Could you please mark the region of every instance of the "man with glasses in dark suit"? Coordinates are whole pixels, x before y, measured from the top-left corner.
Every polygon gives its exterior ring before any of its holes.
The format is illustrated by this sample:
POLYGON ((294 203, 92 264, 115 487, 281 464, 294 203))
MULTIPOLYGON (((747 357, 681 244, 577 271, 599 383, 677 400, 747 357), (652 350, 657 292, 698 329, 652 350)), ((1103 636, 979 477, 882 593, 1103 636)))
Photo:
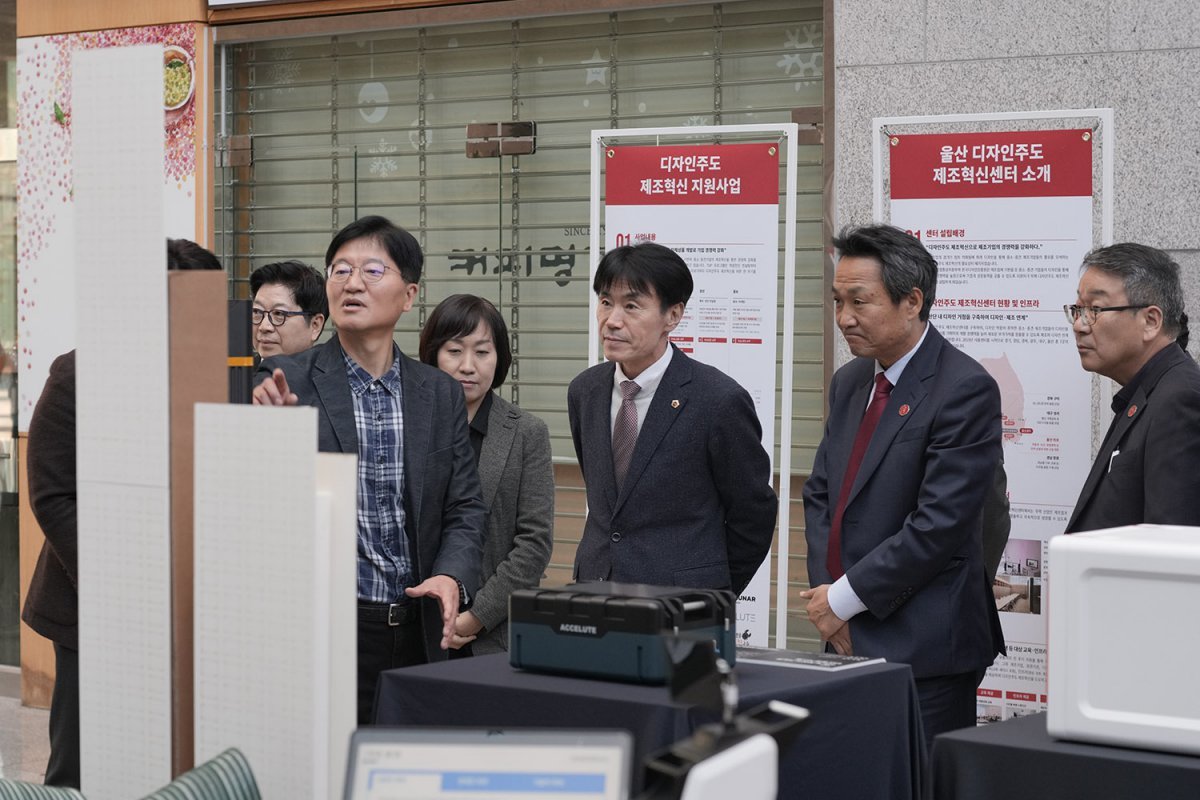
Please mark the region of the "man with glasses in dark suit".
POLYGON ((1065 530, 1069 533, 1143 523, 1200 526, 1200 369, 1186 351, 1188 332, 1178 265, 1164 252, 1145 245, 1123 243, 1093 250, 1084 257, 1076 304, 1065 306, 1083 369, 1110 378, 1122 386, 1111 403, 1114 416, 1065 530))
POLYGON ((335 236, 326 253, 326 291, 337 334, 324 344, 298 354, 265 359, 256 377, 253 402, 262 405, 313 405, 319 410, 318 441, 320 451, 353 453, 358 455, 358 716, 360 724, 371 722, 377 677, 382 670, 445 659, 457 614, 466 608, 478 586, 485 512, 468 430, 463 388, 446 373, 403 355, 392 337, 400 315, 410 310, 417 293, 424 256, 414 236, 382 217, 370 215, 347 226, 335 236))
POLYGON ((314 346, 322 331, 328 316, 328 304, 322 275, 303 262, 293 260, 267 264, 254 270, 249 277, 252 299, 251 321, 254 350, 262 357, 299 353, 314 346))

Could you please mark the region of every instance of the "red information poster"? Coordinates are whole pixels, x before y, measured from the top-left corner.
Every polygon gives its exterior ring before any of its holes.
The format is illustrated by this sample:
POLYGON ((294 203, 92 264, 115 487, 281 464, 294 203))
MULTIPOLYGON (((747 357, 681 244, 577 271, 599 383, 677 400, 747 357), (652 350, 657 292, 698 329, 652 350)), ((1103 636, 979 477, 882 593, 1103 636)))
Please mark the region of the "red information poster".
POLYGON ((995 721, 1046 709, 1046 577, 1049 538, 1062 532, 1091 462, 1091 378, 1081 367, 1062 305, 1075 301, 1079 265, 1093 243, 1092 142, 1089 130, 1032 130, 988 133, 901 135, 890 138, 891 223, 918 236, 938 261, 939 277, 932 322, 947 338, 986 367, 1001 387, 1005 458, 1012 517, 1011 537, 992 585, 1005 632, 1009 656, 998 658, 978 692, 978 720, 995 721))
MULTIPOLYGON (((679 146, 611 146, 605 149, 605 249, 651 240, 675 250, 689 266, 696 288, 671 341, 688 355, 723 370, 747 389, 754 401, 762 427, 764 448, 771 454, 774 445, 779 227, 779 147, 772 143, 679 146)), ((769 599, 769 558, 738 600, 739 645, 767 646, 769 599)))

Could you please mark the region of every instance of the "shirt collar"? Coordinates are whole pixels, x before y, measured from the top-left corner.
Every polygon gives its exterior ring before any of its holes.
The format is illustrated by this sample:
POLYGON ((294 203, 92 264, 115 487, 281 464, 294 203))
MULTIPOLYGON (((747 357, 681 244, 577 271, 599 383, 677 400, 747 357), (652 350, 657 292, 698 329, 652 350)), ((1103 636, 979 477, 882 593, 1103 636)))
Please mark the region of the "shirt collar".
MULTIPOLYGON (((668 343, 665 352, 651 365, 644 370, 634 379, 640 388, 639 394, 643 396, 649 396, 653 394, 665 373, 675 349, 668 343)), ((622 370, 621 365, 617 362, 614 374, 614 386, 619 389, 621 383, 629 379, 622 370)))
POLYGON ((492 391, 488 391, 482 400, 480 405, 472 419, 469 426, 471 430, 485 437, 488 433, 488 423, 493 402, 494 395, 492 391))
POLYGON ((930 328, 928 321, 926 321, 924 329, 920 338, 915 346, 888 368, 885 371, 880 364, 876 361, 875 370, 876 374, 883 372, 889 383, 894 387, 897 385, 901 375, 914 355, 919 350, 925 339, 930 328))
POLYGON ((1135 375, 1113 398, 1111 407, 1113 412, 1118 414, 1124 411, 1147 376, 1156 368, 1157 364, 1169 356, 1171 347, 1177 346, 1177 343, 1172 343, 1162 348, 1143 365, 1135 375))
MULTIPOLYGON (((347 374, 352 395, 360 396, 365 393, 376 380, 368 371, 363 368, 347 353, 343 349, 343 355, 347 370, 347 374)), ((401 387, 401 379, 400 354, 398 347, 393 343, 393 362, 390 368, 378 379, 378 383, 391 394, 399 396, 401 387)))

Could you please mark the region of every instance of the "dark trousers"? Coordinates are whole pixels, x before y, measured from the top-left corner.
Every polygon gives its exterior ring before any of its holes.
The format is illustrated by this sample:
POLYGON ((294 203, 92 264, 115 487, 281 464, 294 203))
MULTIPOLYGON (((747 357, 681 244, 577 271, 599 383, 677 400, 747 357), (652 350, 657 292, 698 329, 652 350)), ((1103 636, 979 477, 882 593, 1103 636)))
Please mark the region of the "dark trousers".
POLYGON ((374 710, 378 679, 381 672, 389 669, 426 663, 422 628, 416 603, 407 604, 391 614, 393 624, 389 623, 388 606, 369 604, 359 602, 357 634, 358 638, 357 691, 358 725, 368 725, 374 722, 374 710))
POLYGON ((56 679, 51 700, 49 719, 49 734, 51 753, 48 761, 44 783, 49 786, 80 788, 80 736, 78 651, 55 642, 56 679))
POLYGON ((925 738, 926 754, 931 750, 934 737, 941 733, 976 726, 976 691, 981 673, 974 671, 950 676, 940 676, 915 680, 925 738))

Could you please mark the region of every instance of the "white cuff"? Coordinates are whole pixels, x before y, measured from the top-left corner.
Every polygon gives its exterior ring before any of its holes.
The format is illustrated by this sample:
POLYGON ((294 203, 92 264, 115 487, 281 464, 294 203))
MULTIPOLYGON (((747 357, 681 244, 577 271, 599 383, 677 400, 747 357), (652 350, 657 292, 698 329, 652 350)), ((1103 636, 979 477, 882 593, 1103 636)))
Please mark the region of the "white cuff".
POLYGON ((827 598, 831 610, 840 620, 847 621, 868 609, 862 602, 851 586, 847 577, 844 575, 829 587, 827 598))

